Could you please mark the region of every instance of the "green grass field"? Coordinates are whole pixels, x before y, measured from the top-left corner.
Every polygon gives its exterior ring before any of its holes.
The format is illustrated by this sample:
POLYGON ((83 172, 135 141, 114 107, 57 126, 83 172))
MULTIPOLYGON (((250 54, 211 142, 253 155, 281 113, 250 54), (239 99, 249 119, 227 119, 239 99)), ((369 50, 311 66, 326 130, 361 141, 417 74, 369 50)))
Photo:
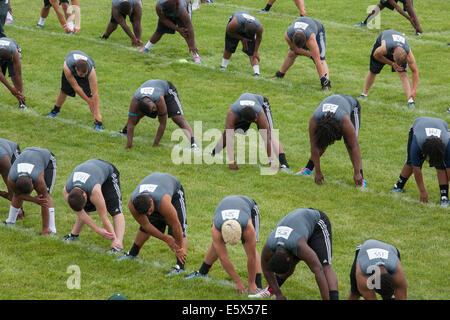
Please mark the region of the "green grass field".
MULTIPOLYGON (((299 57, 282 81, 269 80, 282 64, 288 49, 283 33, 298 14, 291 0, 278 0, 268 15, 257 12, 265 6, 265 0, 218 0, 193 12, 193 23, 202 64, 180 63, 178 59, 191 59, 184 41, 179 35, 165 35, 148 56, 130 46, 130 41, 120 26, 107 41, 99 40, 110 18, 111 0, 81 1, 82 29, 78 35, 65 35, 52 11, 43 30, 35 28, 43 1, 16 0, 12 3, 15 22, 5 27, 8 37, 15 39, 22 48, 22 70, 28 111, 19 111, 17 102, 4 86, 0 87, 0 137, 16 141, 22 150, 32 145, 47 148, 55 154, 58 166, 56 184, 52 194, 56 210, 57 236, 41 237, 41 218, 39 206, 25 203, 26 217, 13 228, 0 227, 0 299, 105 299, 118 292, 131 299, 248 299, 236 293, 231 280, 217 261, 207 279, 184 280, 181 276, 169 278, 164 276, 175 263, 174 256, 163 241, 150 239, 143 248, 138 261, 116 262, 115 257, 105 253, 111 244, 85 226, 79 242, 67 244, 59 240, 71 231, 75 216, 63 199, 62 190, 66 180, 75 166, 91 158, 101 158, 114 164, 120 171, 126 230, 124 242, 125 251, 131 247, 138 228, 126 205, 132 192, 140 180, 151 172, 167 172, 179 178, 186 192, 189 246, 186 267, 188 273, 197 270, 211 241, 210 228, 214 210, 221 199, 232 194, 246 195, 255 199, 261 211, 260 251, 268 235, 283 216, 297 208, 312 207, 322 210, 330 217, 333 230, 333 267, 338 277, 340 298, 345 299, 350 289, 349 274, 356 246, 372 237, 398 246, 409 285, 408 299, 450 299, 449 266, 450 258, 449 241, 450 235, 449 210, 439 206, 439 191, 435 170, 425 165, 423 171, 430 202, 427 206, 420 203, 418 191, 413 176, 406 186, 406 193, 399 195, 390 192, 405 161, 408 130, 418 116, 428 116, 449 120, 446 110, 449 106, 450 23, 447 15, 450 10, 450 2, 441 0, 415 1, 416 10, 425 33, 417 39, 409 22, 396 12, 382 10, 380 30, 357 29, 352 26, 366 17, 366 8, 378 0, 337 0, 305 1, 308 15, 321 20, 326 29, 327 59, 331 76, 332 92, 322 92, 314 65, 309 59, 299 57), (295 173, 305 165, 309 155, 308 121, 313 111, 326 96, 336 92, 356 96, 361 93, 373 43, 381 31, 391 27, 406 34, 417 61, 420 74, 415 111, 409 110, 399 79, 386 68, 378 77, 366 101, 362 102, 362 121, 359 140, 368 187, 363 191, 354 187, 352 166, 342 140, 331 146, 321 160, 325 183, 318 187, 311 178, 289 174, 261 175, 257 164, 240 165, 238 172, 231 172, 225 164, 173 164, 170 154, 179 141, 171 141, 171 133, 177 126, 170 120, 160 147, 152 148, 158 122, 146 118, 136 127, 134 145, 131 150, 125 150, 125 138, 111 136, 126 123, 128 107, 135 90, 147 79, 163 79, 171 81, 178 89, 187 121, 194 127, 194 121, 200 121, 204 132, 209 129, 223 130, 226 112, 231 104, 244 92, 260 93, 270 100, 276 129, 290 165, 295 173), (58 94, 64 57, 69 50, 82 50, 94 58, 99 82, 100 107, 105 129, 101 134, 93 131, 93 119, 85 102, 80 97, 68 98, 58 118, 48 119, 43 116, 51 110, 58 94), (229 17, 235 10, 246 10, 259 18, 265 28, 260 52, 262 78, 255 79, 246 56, 238 49, 231 59, 227 72, 218 71, 223 51, 225 27, 229 17), (68 289, 68 267, 77 265, 81 273, 81 289, 68 289)), ((283 285, 282 290, 288 299, 321 299, 313 274, 300 262, 294 275, 283 285)), ((143 25, 143 42, 147 41, 156 28, 155 0, 144 0, 143 25)), ((242 246, 229 248, 229 255, 245 284, 247 282, 246 257, 242 246)), ((0 218, 3 222, 8 216, 9 203, 0 198, 0 218)), ((203 141, 203 152, 211 151, 206 148, 212 141, 203 141)), ((197 141, 202 134, 196 131, 197 141)))

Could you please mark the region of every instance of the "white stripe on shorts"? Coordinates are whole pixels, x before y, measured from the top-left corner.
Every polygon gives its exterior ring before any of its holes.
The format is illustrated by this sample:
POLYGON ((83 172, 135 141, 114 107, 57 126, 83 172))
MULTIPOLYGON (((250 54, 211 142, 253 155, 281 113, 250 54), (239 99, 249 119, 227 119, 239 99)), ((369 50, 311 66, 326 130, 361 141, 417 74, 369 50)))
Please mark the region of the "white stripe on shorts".
POLYGON ((325 244, 325 245, 327 249, 328 264, 331 265, 331 244, 329 232, 328 232, 326 223, 321 219, 317 222, 320 227, 324 236, 325 244))
POLYGON ((183 219, 183 223, 184 237, 187 237, 187 222, 186 206, 184 198, 184 194, 182 190, 178 190, 178 195, 179 193, 181 207, 183 219))

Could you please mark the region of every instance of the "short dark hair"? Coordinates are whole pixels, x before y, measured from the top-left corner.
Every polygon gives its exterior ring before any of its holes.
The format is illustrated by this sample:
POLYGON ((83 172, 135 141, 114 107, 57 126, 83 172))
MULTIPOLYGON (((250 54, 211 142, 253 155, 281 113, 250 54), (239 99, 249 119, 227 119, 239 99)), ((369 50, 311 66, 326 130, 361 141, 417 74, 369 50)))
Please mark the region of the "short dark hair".
POLYGON ((383 273, 381 273, 380 278, 380 287, 378 290, 376 287, 375 292, 376 292, 382 296, 383 300, 389 300, 392 296, 394 293, 395 288, 395 284, 393 278, 391 274, 387 272, 383 273))
POLYGON ((324 150, 327 146, 333 144, 335 140, 340 140, 342 137, 342 130, 338 121, 334 116, 334 114, 328 111, 321 119, 317 121, 315 132, 315 142, 317 146, 320 150, 324 150))
POLYGON ((89 68, 89 65, 87 61, 82 59, 78 59, 76 63, 76 68, 78 72, 84 73, 88 72, 89 68))
POLYGON ((436 137, 434 137, 426 139, 422 147, 422 152, 426 158, 428 158, 429 163, 431 167, 441 167, 443 163, 445 156, 445 146, 441 139, 436 137))
POLYGON ((255 110, 251 107, 249 106, 245 106, 241 111, 241 115, 244 120, 249 122, 253 122, 255 119, 257 115, 255 110))
POLYGON ((294 33, 292 40, 294 44, 297 48, 302 48, 305 46, 306 42, 306 36, 304 32, 300 30, 294 33))
POLYGON ((136 210, 139 214, 146 214, 151 207, 152 204, 150 195, 148 194, 141 194, 137 196, 136 197, 132 203, 136 210))
POLYGON ((271 271, 277 274, 285 274, 289 269, 290 265, 288 259, 288 251, 280 246, 277 246, 276 250, 275 251, 269 261, 269 267, 271 271))
POLYGON ((121 14, 125 15, 129 15, 131 12, 131 4, 128 2, 121 2, 118 6, 118 10, 121 14))
POLYGON ((68 195, 68 203, 71 208, 73 210, 78 212, 82 210, 86 204, 87 201, 84 196, 84 192, 82 189, 75 187, 77 188, 72 189, 68 195))
POLYGON ((152 116, 151 106, 150 103, 150 99, 146 97, 145 97, 139 101, 137 106, 139 111, 147 116, 152 116))
POLYGON ((20 176, 16 181, 16 187, 21 194, 29 194, 32 192, 33 188, 33 184, 31 179, 29 176, 23 175, 24 176, 20 176))

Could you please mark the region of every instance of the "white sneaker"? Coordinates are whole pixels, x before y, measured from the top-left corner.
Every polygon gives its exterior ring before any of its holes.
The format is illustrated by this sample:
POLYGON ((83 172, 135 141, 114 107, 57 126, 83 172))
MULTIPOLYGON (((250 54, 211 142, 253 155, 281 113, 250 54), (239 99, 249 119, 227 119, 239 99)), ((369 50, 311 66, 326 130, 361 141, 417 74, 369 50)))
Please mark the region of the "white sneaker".
POLYGON ((258 291, 254 294, 252 294, 248 295, 248 298, 262 298, 271 297, 274 295, 269 291, 269 287, 268 285, 263 289, 258 289, 258 291))
POLYGON ((200 5, 198 4, 193 4, 192 7, 193 12, 194 11, 200 9, 200 5))

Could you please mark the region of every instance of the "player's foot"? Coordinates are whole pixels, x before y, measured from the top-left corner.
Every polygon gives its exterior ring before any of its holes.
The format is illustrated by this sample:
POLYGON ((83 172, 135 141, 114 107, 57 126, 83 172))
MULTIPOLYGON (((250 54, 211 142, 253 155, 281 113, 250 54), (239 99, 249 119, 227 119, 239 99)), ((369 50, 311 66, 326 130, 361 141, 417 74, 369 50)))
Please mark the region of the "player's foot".
POLYGON ((180 274, 185 272, 185 270, 181 268, 180 267, 179 265, 175 265, 172 269, 167 275, 166 273, 166 277, 170 277, 171 276, 180 274))
POLYGON ((79 239, 79 235, 74 235, 70 233, 69 234, 63 237, 62 240, 62 241, 67 242, 74 241, 79 239))
POLYGON ((362 181, 362 186, 361 184, 360 188, 364 188, 367 187, 367 183, 366 179, 363 178, 362 181))
POLYGON ((415 104, 414 100, 410 99, 408 102, 408 107, 411 109, 415 109, 415 104))
POLYGON ((10 24, 14 23, 14 19, 12 18, 7 18, 5 21, 6 24, 10 24))
POLYGON ((107 36, 103 35, 98 38, 102 40, 106 40, 109 38, 107 36))
POLYGON ((280 171, 287 173, 291 173, 292 171, 288 165, 282 164, 280 167, 280 171))
POLYGON ((116 248, 112 248, 106 252, 108 253, 106 254, 118 254, 122 252, 123 250, 122 248, 114 249, 116 248))
POLYGON ((268 13, 269 11, 265 9, 262 9, 258 12, 261 13, 268 13))
POLYGON ((195 57, 193 57, 193 61, 196 63, 201 63, 202 61, 201 57, 197 56, 195 57))
POLYGON ((26 110, 29 108, 24 104, 23 103, 19 105, 19 109, 22 110, 26 110))
POLYGON ((45 26, 38 23, 36 26, 36 27, 41 29, 45 26))
POLYGON ((395 185, 394 183, 394 189, 393 187, 392 192, 400 193, 404 193, 404 189, 403 188, 399 188, 396 183, 395 185))
POLYGON ((450 113, 450 108, 448 108, 446 112, 449 113, 450 113))
POLYGON ((420 32, 416 32, 416 36, 421 36, 423 34, 420 32))
POLYGON ((440 205, 443 207, 448 207, 449 204, 448 197, 443 196, 442 198, 441 196, 440 205))
POLYGON ((46 117, 50 117, 53 118, 57 116, 60 112, 61 111, 59 111, 54 108, 50 113, 46 115, 46 117))
POLYGON ((98 122, 97 120, 95 121, 94 122, 94 130, 98 132, 102 131, 103 130, 103 126, 102 122, 98 122))
POLYGON ((194 272, 190 274, 183 279, 188 280, 189 280, 199 277, 205 277, 209 276, 207 274, 203 274, 198 271, 194 271, 194 272))
POLYGON ((219 69, 222 70, 226 70, 226 67, 221 65, 219 69))
POLYGON ((272 297, 273 294, 271 293, 268 285, 263 289, 258 289, 256 293, 248 295, 249 298, 261 298, 272 297))
POLYGON ((136 259, 139 257, 137 256, 130 255, 128 252, 126 253, 121 257, 117 258, 116 261, 132 260, 136 259))
POLYGON ((197 144, 195 143, 194 142, 191 146, 191 150, 195 150, 193 151, 198 150, 199 150, 199 148, 197 144))
POLYGON ((358 96, 358 99, 364 100, 368 98, 368 95, 366 94, 360 94, 362 95, 358 96))
POLYGON ((313 174, 313 171, 305 167, 301 169, 301 170, 294 174, 296 175, 300 175, 309 176, 313 174))
POLYGON ((11 222, 4 221, 3 224, 3 225, 7 227, 11 227, 15 226, 15 223, 11 222))
POLYGON ((367 23, 361 22, 360 23, 353 25, 356 27, 363 27, 367 26, 367 23))
POLYGON ((258 73, 254 73, 253 77, 255 78, 259 78, 260 76, 260 74, 258 73))
POLYGON ((143 47, 139 50, 139 52, 144 53, 150 53, 150 49, 143 47))

